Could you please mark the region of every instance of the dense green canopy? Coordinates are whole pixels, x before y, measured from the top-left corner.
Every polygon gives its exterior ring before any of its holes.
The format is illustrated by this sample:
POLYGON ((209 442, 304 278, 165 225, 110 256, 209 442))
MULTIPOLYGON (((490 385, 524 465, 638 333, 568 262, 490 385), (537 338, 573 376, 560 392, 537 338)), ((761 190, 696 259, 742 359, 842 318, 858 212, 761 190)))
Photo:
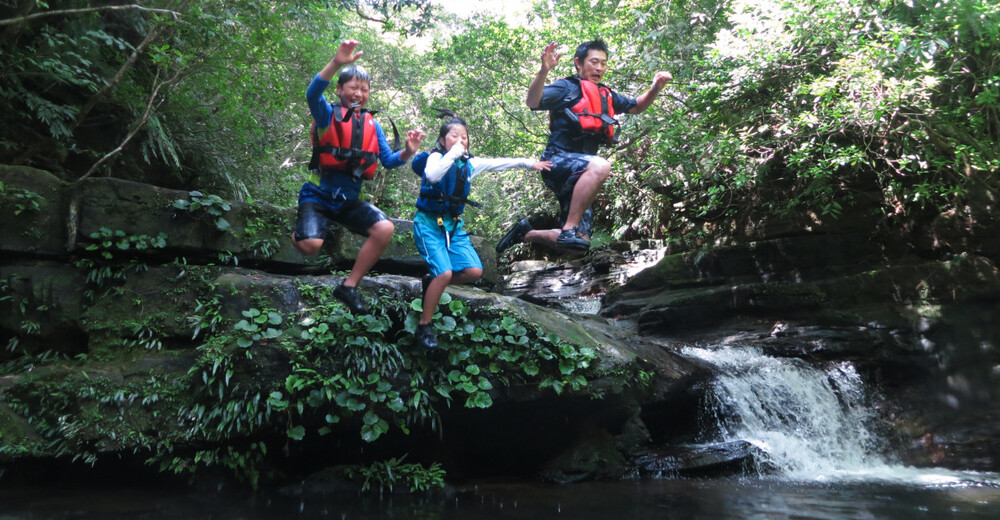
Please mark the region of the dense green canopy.
MULTIPOLYGON (((605 153, 613 159, 613 176, 596 203, 603 237, 682 237, 694 241, 720 233, 739 235, 763 219, 801 213, 819 219, 840 214, 857 196, 872 200, 888 223, 906 223, 950 211, 973 223, 992 214, 1000 159, 1000 6, 989 0, 844 0, 756 1, 557 0, 535 3, 516 24, 482 15, 463 20, 421 0, 156 0, 133 5, 122 2, 0 0, 0 98, 0 163, 30 165, 53 171, 71 181, 90 176, 110 176, 285 205, 293 205, 309 154, 304 88, 345 37, 358 39, 374 81, 370 106, 395 121, 401 132, 418 126, 428 133, 427 149, 438 132, 432 107, 450 108, 469 120, 473 151, 480 156, 539 156, 547 136, 547 115, 528 110, 523 99, 546 41, 574 44, 599 35, 613 48, 606 83, 628 96, 643 93, 657 70, 669 70, 675 78, 648 112, 623 118, 621 143, 605 153)), ((511 171, 486 177, 473 189, 486 206, 468 217, 479 232, 495 238, 518 215, 552 216, 555 204, 534 172, 511 171)), ((418 185, 406 167, 381 174, 368 188, 369 198, 395 217, 409 217, 418 185)), ((549 80, 571 73, 571 60, 564 58, 549 80)))

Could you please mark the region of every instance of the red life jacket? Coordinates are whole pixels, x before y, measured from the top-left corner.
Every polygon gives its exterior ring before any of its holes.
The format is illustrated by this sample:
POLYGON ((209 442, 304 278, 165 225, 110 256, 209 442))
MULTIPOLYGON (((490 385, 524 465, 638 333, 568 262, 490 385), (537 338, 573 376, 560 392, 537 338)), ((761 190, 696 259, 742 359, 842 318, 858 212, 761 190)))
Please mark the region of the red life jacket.
POLYGON ((309 165, 310 170, 328 170, 349 172, 355 176, 368 180, 372 179, 376 170, 379 148, 373 113, 363 109, 359 110, 347 109, 337 103, 332 104, 333 112, 329 127, 322 136, 318 136, 318 130, 315 120, 312 126, 311 133, 313 148, 313 155, 309 165))
POLYGON ((577 77, 573 78, 579 83, 582 95, 579 101, 571 107, 566 109, 570 119, 578 123, 584 133, 599 134, 604 136, 608 145, 615 143, 614 126, 619 123, 614 117, 614 111, 612 95, 610 89, 602 84, 597 84, 591 81, 577 77))

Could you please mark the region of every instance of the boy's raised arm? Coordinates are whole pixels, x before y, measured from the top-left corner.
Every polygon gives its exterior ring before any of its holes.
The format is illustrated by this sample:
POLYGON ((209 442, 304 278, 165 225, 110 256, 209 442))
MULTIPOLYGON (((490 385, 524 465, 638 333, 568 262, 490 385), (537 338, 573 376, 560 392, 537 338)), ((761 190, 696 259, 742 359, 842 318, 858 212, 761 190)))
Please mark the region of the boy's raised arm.
POLYGON ((363 51, 355 53, 354 50, 361 42, 349 39, 341 43, 335 56, 318 74, 320 78, 326 81, 331 81, 334 76, 340 68, 355 61, 363 55, 363 51))

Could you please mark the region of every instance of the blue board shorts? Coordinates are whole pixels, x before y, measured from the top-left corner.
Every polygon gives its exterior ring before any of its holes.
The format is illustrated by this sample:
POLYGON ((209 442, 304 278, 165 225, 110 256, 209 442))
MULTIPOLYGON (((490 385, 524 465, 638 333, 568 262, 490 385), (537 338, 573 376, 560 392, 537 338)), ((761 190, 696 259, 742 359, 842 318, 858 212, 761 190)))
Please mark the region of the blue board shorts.
POLYGON ((368 236, 368 230, 379 221, 388 219, 387 215, 372 204, 356 199, 349 199, 307 182, 300 191, 295 232, 295 240, 313 239, 317 238, 324 239, 331 224, 336 223, 359 235, 368 236))
MULTIPOLYGON (((560 227, 565 224, 569 211, 574 188, 581 174, 585 171, 591 160, 597 157, 596 155, 565 152, 550 153, 542 156, 541 160, 552 161, 552 166, 549 170, 541 172, 543 182, 555 195, 560 205, 560 227)), ((593 210, 589 207, 584 211, 577 230, 588 237, 591 236, 593 217, 593 210)))
POLYGON ((446 242, 445 233, 437 223, 437 215, 423 211, 417 211, 414 217, 414 238, 419 252, 425 261, 432 275, 436 277, 448 271, 458 272, 468 268, 483 268, 482 262, 471 243, 469 236, 465 231, 461 220, 456 221, 446 217, 443 222, 451 237, 449 249, 446 242))

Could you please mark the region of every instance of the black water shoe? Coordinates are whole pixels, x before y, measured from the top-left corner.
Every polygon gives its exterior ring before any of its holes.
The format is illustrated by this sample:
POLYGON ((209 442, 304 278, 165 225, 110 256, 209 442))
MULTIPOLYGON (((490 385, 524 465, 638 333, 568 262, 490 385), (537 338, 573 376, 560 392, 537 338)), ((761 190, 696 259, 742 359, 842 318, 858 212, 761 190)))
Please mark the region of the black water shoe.
POLYGON ((558 246, 567 249, 583 251, 589 250, 590 246, 590 242, 588 238, 580 233, 579 232, 577 226, 570 229, 561 231, 556 241, 558 246))
POLYGON ((512 226, 496 245, 496 251, 498 254, 518 243, 522 242, 527 232, 531 231, 532 227, 527 219, 521 219, 512 226))
POLYGON ((433 349, 438 347, 438 343, 433 328, 433 324, 418 324, 415 334, 415 339, 417 346, 429 349, 433 349))
POLYGON ((333 295, 342 302, 355 314, 368 314, 368 308, 356 291, 356 287, 348 287, 341 284, 333 291, 333 295))

